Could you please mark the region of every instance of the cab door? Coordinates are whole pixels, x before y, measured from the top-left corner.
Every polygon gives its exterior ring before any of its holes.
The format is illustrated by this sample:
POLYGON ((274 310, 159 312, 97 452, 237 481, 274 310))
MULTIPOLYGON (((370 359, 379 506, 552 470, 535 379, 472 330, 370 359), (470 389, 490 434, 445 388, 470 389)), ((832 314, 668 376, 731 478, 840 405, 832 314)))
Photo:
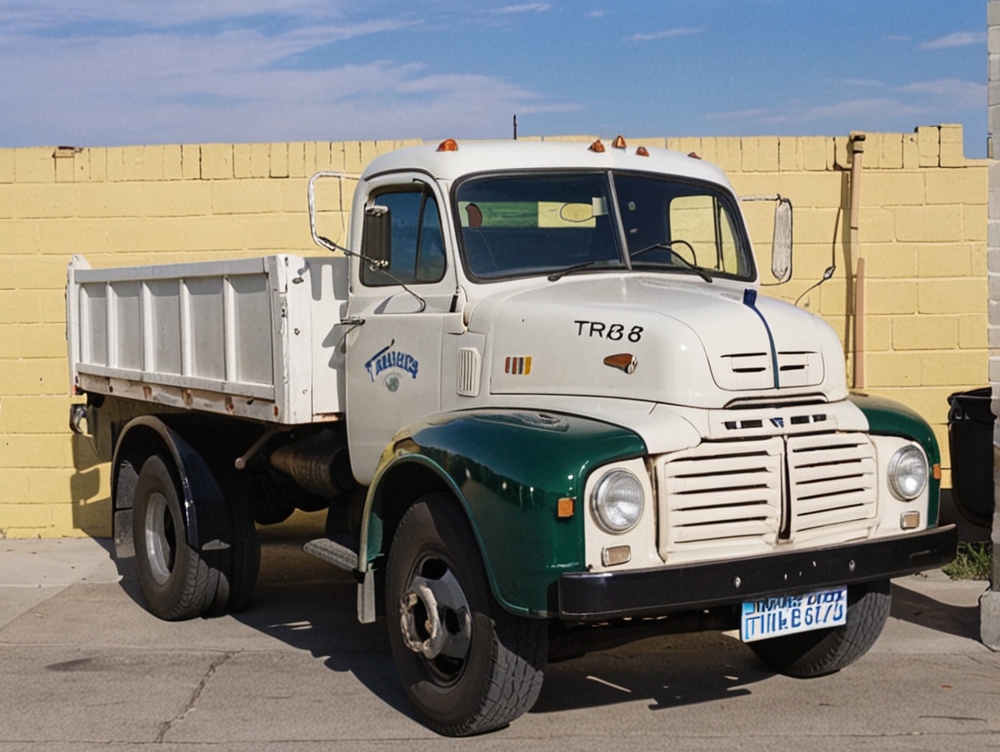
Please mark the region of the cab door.
POLYGON ((456 324, 462 314, 451 312, 458 282, 451 255, 446 252, 451 236, 444 219, 445 201, 434 183, 419 175, 395 175, 372 181, 364 208, 388 215, 390 254, 385 267, 361 260, 354 266, 347 327, 355 327, 346 334, 347 398, 347 425, 353 474, 360 483, 370 483, 382 452, 397 431, 422 417, 441 410, 441 377, 442 343, 445 332, 456 324))

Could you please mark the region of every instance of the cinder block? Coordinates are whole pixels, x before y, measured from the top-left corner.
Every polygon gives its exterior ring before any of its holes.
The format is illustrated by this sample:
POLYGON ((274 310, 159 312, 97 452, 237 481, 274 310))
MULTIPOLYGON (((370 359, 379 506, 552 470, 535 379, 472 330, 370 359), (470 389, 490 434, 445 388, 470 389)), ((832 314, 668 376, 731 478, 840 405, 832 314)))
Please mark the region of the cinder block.
POLYGON ((184 250, 189 252, 194 251, 203 251, 246 250, 246 234, 245 215, 223 215, 219 216, 193 217, 185 219, 183 227, 184 250))
POLYGON ((740 170, 747 173, 758 172, 760 163, 761 153, 757 142, 760 140, 756 137, 744 137, 740 139, 740 170))
POLYGON ((943 242, 963 240, 963 214, 956 206, 930 206, 916 207, 902 206, 892 209, 895 219, 895 234, 897 239, 901 241, 943 242))
POLYGON ((12 282, 11 289, 28 290, 62 290, 66 282, 68 256, 60 257, 33 255, 20 255, 12 254, 4 257, 9 264, 9 270, 4 279, 12 282))
POLYGON ((989 183, 989 171, 985 165, 970 166, 960 170, 949 169, 929 170, 923 174, 926 187, 926 202, 933 204, 959 204, 982 205, 988 203, 989 183))
POLYGON ((823 137, 804 137, 799 139, 802 156, 802 167, 808 171, 826 171, 832 162, 833 141, 829 138, 823 137))
POLYGON ((362 170, 378 155, 375 142, 371 141, 361 141, 359 144, 360 161, 362 170))
POLYGON ((305 144, 302 142, 292 142, 287 145, 288 159, 288 166, 287 177, 296 178, 306 177, 305 156, 305 144))
POLYGON ((78 183, 85 183, 90 182, 91 178, 90 163, 91 149, 82 149, 73 156, 73 174, 72 181, 78 183))
POLYGON ((888 133, 877 134, 878 153, 880 169, 901 169, 903 166, 903 141, 904 137, 902 134, 888 133))
POLYGON ((972 275, 972 246, 968 243, 952 243, 948 244, 919 244, 914 246, 917 252, 917 264, 918 276, 923 278, 934 277, 966 277, 972 275))
POLYGON ((164 173, 163 166, 164 150, 163 146, 136 146, 123 148, 123 154, 125 181, 143 181, 162 180, 164 173))
MULTIPOLYGON (((4 490, 3 499, 12 503, 23 503, 31 500, 29 478, 32 471, 22 468, 14 468, 0 467, 0 485, 4 490)), ((0 512, 0 532, 5 526, 5 519, 0 512)), ((6 397, 0 405, 0 412, 6 408, 6 397)))
MULTIPOLYGON (((30 323, 38 321, 41 316, 41 306, 39 297, 36 291, 32 290, 0 289, 0 321, 7 323, 30 323)), ((5 358, 10 356, 4 353, 5 358)))
POLYGON ((343 142, 344 152, 344 171, 349 173, 360 174, 363 170, 366 164, 362 159, 361 148, 360 142, 343 142))
POLYGON ((32 499, 39 500, 47 500, 61 505, 70 503, 74 496, 71 489, 71 484, 76 473, 72 463, 72 454, 69 450, 71 435, 67 433, 63 438, 65 442, 69 459, 62 467, 40 468, 34 472, 30 480, 31 494, 32 499))
POLYGON ((5 220, 0 231, 0 254, 30 254, 40 252, 40 243, 37 223, 33 221, 11 221, 5 220))
POLYGON ((201 146, 201 179, 221 180, 234 178, 233 165, 233 148, 231 144, 207 144, 201 146))
POLYGON ((824 283, 810 294, 814 299, 818 296, 818 304, 811 308, 812 312, 820 314, 825 319, 845 316, 849 310, 848 303, 846 282, 843 278, 839 279, 834 278, 824 283))
POLYGON ((986 279, 953 279, 951 280, 922 280, 917 283, 918 291, 918 312, 924 314, 951 313, 971 314, 987 312, 988 291, 986 279))
POLYGON ((920 126, 916 129, 919 153, 919 167, 935 167, 939 166, 940 145, 940 135, 939 128, 935 126, 920 126))
POLYGON ((248 178, 252 177, 252 144, 235 144, 233 147, 233 161, 234 177, 238 179, 248 178))
POLYGON ((970 384, 982 384, 988 381, 988 350, 956 351, 936 353, 923 359, 922 381, 925 386, 949 386, 958 388, 970 384))
POLYGON ((17 187, 12 184, 0 184, 0 220, 4 220, 13 219, 14 215, 14 198, 16 194, 17 187))
POLYGON ((333 153, 331 149, 332 146, 330 142, 316 142, 316 171, 329 171, 340 170, 342 167, 342 163, 335 163, 333 159, 333 153))
POLYGON ((869 172, 865 171, 860 182, 862 207, 879 207, 905 205, 922 205, 926 202, 924 176, 917 172, 887 171, 873 171, 869 172))
POLYGON ((269 152, 270 160, 269 176, 273 178, 285 178, 289 176, 289 168, 288 147, 288 143, 271 143, 269 152))
MULTIPOLYGON (((107 247, 109 253, 136 252, 179 251, 184 249, 183 230, 182 224, 170 218, 144 218, 142 219, 115 219, 107 221, 107 247)), ((149 263, 157 263, 154 259, 149 263)))
POLYGON ((15 217, 22 219, 30 219, 71 217, 75 215, 74 194, 74 185, 51 183, 49 184, 29 184, 19 185, 15 194, 15 217))
POLYGON ((75 178, 74 154, 71 153, 66 155, 62 154, 57 150, 53 158, 55 169, 55 182, 74 182, 75 178))
POLYGON ((270 153, 271 145, 268 143, 250 143, 250 173, 248 177, 253 178, 266 178, 270 177, 270 153))
POLYGON ((0 381, 4 386, 4 395, 68 395, 68 374, 64 352, 61 358, 20 359, 16 360, 0 359, 0 381))
POLYGON ((955 349, 958 345, 958 319, 953 316, 922 316, 892 317, 892 346, 894 350, 946 350, 955 349))
POLYGON ((162 146, 162 169, 163 179, 171 181, 180 180, 184 178, 183 169, 182 146, 176 144, 162 146))
POLYGON ((865 341, 865 348, 867 352, 884 352, 890 350, 891 346, 891 326, 892 318, 887 316, 876 316, 866 316, 864 321, 865 341))
POLYGON ((909 134, 903 134, 902 138, 903 156, 903 169, 918 169, 920 166, 920 151, 918 137, 916 132, 909 134))
POLYGON ((7 148, 0 148, 0 183, 13 183, 15 180, 15 150, 7 148))
POLYGON ((14 504, 0 502, 0 537, 18 538, 43 537, 46 530, 52 528, 52 507, 46 504, 14 504))
MULTIPOLYGON (((983 644, 994 651, 1000 651, 1000 590, 987 589, 980 597, 979 601, 980 621, 980 639, 983 644)), ((991 39, 995 36, 1000 37, 1000 29, 993 28, 991 32, 991 39)), ((1000 47, 1000 38, 996 43, 1000 47)))
POLYGON ((835 236, 839 236, 839 213, 836 208, 795 208, 794 213, 794 239, 795 243, 831 244, 835 236))
POLYGON ((185 144, 181 144, 182 177, 186 180, 193 180, 201 178, 201 147, 197 145, 185 144))
POLYGON ((89 178, 87 182, 101 182, 107 180, 107 149, 103 148, 91 148, 86 150, 89 155, 89 178))
POLYGON ((139 217, 145 213, 141 187, 138 183, 106 182, 104 183, 91 183, 76 185, 73 192, 75 200, 75 213, 80 218, 139 217))
POLYGON ((312 241, 307 222, 302 222, 302 215, 247 215, 244 220, 247 226, 247 247, 254 250, 267 251, 285 250, 291 252, 311 252, 315 247, 312 241))
POLYGON ((966 204, 962 206, 963 240, 986 242, 988 235, 988 207, 984 204, 980 204, 972 205, 966 204))
POLYGON ((800 145, 800 139, 796 137, 778 137, 778 160, 780 172, 790 172, 802 170, 802 157, 800 145))
POLYGON ((212 198, 217 187, 232 184, 228 182, 178 181, 146 183, 141 188, 141 198, 144 217, 185 217, 209 215, 212 210, 212 198))
POLYGON ((861 247, 861 252, 866 261, 865 274, 870 279, 882 279, 913 278, 918 276, 917 253, 915 246, 884 243, 880 244, 866 243, 861 247))
POLYGON ((104 220, 71 218, 69 219, 43 220, 39 222, 40 249, 43 254, 57 254, 62 267, 61 287, 65 285, 65 267, 70 253, 91 254, 104 252, 107 248, 104 220))
POLYGON ((918 283, 914 281, 867 279, 865 283, 865 312, 872 315, 888 315, 911 314, 917 312, 918 300, 918 283))
POLYGON ((977 277, 984 277, 988 274, 987 261, 987 245, 980 241, 971 243, 972 255, 971 253, 972 268, 971 275, 977 277))
POLYGON ((6 322, 0 325, 0 342, 4 342, 3 357, 8 358, 62 358, 65 363, 66 353, 66 327, 62 324, 44 324, 32 322, 27 324, 6 323, 7 319, 0 315, 0 321, 6 322))
POLYGON ((67 435, 53 434, 0 434, 0 467, 11 468, 64 468, 72 464, 72 454, 67 435))
POLYGON ((305 176, 308 177, 316 172, 317 150, 317 146, 316 142, 304 142, 304 148, 305 176))
POLYGON ((923 353, 902 353, 896 352, 882 353, 874 352, 866 354, 864 362, 865 366, 866 387, 876 388, 921 386, 921 368, 923 361, 928 357, 923 353))
POLYGON ((20 148, 14 150, 14 178, 17 183, 50 183, 55 181, 55 167, 52 147, 39 147, 37 148, 20 148))
POLYGON ((846 170, 850 169, 852 161, 852 154, 850 146, 850 139, 844 135, 844 137, 834 137, 834 167, 837 169, 846 170))
POLYGON ((963 349, 986 349, 990 347, 988 333, 989 327, 987 314, 975 314, 956 317, 959 324, 959 347, 963 349))
MULTIPOLYGON (((68 409, 68 403, 65 396, 0 396, 0 434, 57 434, 66 431, 68 409)), ((0 487, 4 488, 6 493, 9 489, 0 481, 0 487)), ((0 473, 0 480, 5 476, 0 473)))
POLYGON ((124 150, 120 147, 115 147, 106 149, 106 177, 108 181, 116 182, 120 182, 125 180, 124 150))
POLYGON ((282 185, 284 181, 272 179, 245 179, 233 181, 219 182, 212 184, 211 199, 211 209, 214 214, 267 214, 280 212, 282 204, 282 185))
POLYGON ((872 171, 881 169, 881 150, 882 134, 866 132, 866 137, 862 147, 862 165, 863 169, 872 171))
MULTIPOLYGON (((300 220, 308 225, 308 181, 304 178, 284 180, 277 186, 281 196, 280 201, 272 206, 272 210, 279 210, 285 213, 299 213, 300 220)), ((334 180, 318 181, 332 183, 336 186, 339 181, 334 180)))

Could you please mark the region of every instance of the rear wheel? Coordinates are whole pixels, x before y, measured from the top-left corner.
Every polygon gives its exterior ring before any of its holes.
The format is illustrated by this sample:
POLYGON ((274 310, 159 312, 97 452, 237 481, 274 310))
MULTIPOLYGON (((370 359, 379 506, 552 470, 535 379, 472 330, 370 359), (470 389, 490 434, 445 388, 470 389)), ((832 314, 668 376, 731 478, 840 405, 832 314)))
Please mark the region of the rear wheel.
POLYGON ((136 555, 136 566, 139 583, 150 610, 159 617, 168 620, 182 620, 199 616, 212 606, 218 588, 219 571, 187 544, 187 529, 176 484, 165 459, 159 455, 152 455, 145 460, 136 482, 133 513, 133 539, 136 555))
POLYGON ((851 664, 867 652, 879 637, 887 620, 891 604, 890 581, 886 579, 848 587, 847 623, 839 627, 796 634, 748 643, 749 647, 767 667, 779 673, 798 678, 810 678, 833 673, 851 664))
POLYGON ((404 687, 420 719, 431 729, 447 736, 462 736, 494 730, 509 723, 532 707, 541 688, 547 648, 547 622, 517 617, 502 609, 494 600, 471 529, 451 496, 431 493, 408 510, 397 529, 388 560, 386 598, 391 647, 404 687))

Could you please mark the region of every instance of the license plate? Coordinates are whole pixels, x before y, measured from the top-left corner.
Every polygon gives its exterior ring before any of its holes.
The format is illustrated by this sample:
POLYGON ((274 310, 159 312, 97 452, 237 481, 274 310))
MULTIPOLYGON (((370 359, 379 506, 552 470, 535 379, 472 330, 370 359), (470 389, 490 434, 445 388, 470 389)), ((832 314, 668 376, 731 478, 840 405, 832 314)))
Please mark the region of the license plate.
POLYGON ((742 606, 741 627, 741 640, 747 642, 842 625, 846 624, 847 604, 847 590, 846 585, 805 594, 774 597, 745 602, 742 606))

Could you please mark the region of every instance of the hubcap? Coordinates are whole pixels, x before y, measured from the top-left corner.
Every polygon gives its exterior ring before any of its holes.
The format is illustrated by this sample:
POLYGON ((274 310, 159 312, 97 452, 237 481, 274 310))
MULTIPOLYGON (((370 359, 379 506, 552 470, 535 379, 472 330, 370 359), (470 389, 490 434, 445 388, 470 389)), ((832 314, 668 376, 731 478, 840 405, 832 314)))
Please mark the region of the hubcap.
POLYGON ((146 512, 145 527, 145 537, 147 557, 152 577, 157 584, 162 585, 166 583, 174 566, 176 547, 176 526, 166 499, 161 493, 153 493, 150 497, 146 512))
POLYGON ((442 562, 435 560, 420 567, 401 599, 401 628, 404 642, 408 648, 434 663, 438 669, 450 676, 461 670, 471 645, 472 621, 468 602, 457 579, 449 568, 442 562))

